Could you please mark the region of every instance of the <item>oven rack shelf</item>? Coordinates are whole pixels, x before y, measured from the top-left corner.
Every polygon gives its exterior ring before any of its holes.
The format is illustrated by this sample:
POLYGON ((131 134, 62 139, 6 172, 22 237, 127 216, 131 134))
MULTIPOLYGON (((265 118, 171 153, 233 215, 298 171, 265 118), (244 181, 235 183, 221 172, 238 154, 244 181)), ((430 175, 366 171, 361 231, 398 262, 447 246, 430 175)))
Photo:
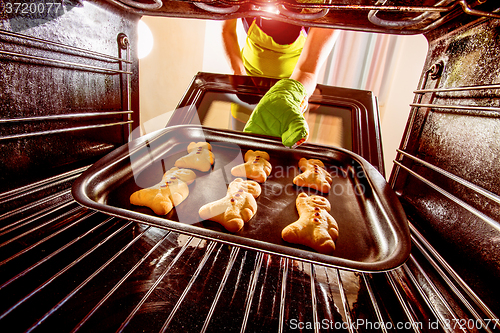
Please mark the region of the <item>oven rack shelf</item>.
POLYGON ((416 102, 410 104, 411 107, 418 108, 427 108, 432 109, 435 111, 442 109, 443 110, 450 110, 460 112, 473 112, 484 116, 484 115, 488 114, 495 117, 499 116, 500 106, 468 105, 465 103, 458 105, 453 105, 453 97, 460 96, 462 99, 467 98, 474 98, 471 94, 476 93, 492 94, 495 92, 499 92, 500 84, 489 84, 470 86, 448 87, 439 88, 419 89, 414 91, 416 98, 416 102), (452 103, 424 103, 420 102, 422 98, 425 94, 430 94, 433 99, 439 98, 443 99, 448 98, 452 99, 452 103))
POLYGON ((65 44, 5 30, 0 30, 0 36, 3 40, 0 55, 14 62, 22 62, 28 65, 43 66, 49 68, 57 68, 86 71, 98 74, 123 76, 124 82, 122 92, 125 110, 112 110, 105 112, 92 111, 82 112, 71 112, 71 110, 59 110, 59 112, 68 112, 63 114, 56 114, 40 116, 31 116, 0 118, 0 126, 13 126, 14 130, 5 129, 0 132, 0 141, 11 140, 18 140, 32 137, 94 129, 113 126, 126 126, 129 136, 133 125, 131 105, 131 93, 130 82, 133 72, 128 69, 131 64, 129 39, 124 35, 118 36, 118 44, 125 52, 125 57, 110 55, 65 44), (100 122, 89 125, 60 127, 47 130, 42 129, 25 132, 22 124, 32 122, 40 124, 46 122, 54 124, 61 120, 76 121, 95 118, 100 122), (97 66, 85 63, 88 59, 93 62, 100 62, 104 65, 97 66), (37 55, 39 52, 54 55, 51 57, 37 55), (21 127, 21 133, 16 133, 15 125, 21 127), (109 119, 110 116, 115 116, 115 121, 109 119), (116 118, 124 119, 116 122, 116 118), (105 68, 104 64, 111 66, 105 68))
MULTIPOLYGON (((499 204, 500 204, 500 196, 485 189, 475 184, 453 174, 421 159, 406 152, 402 150, 397 149, 398 154, 402 155, 444 176, 449 179, 466 187, 470 190, 491 200, 499 204)), ((394 161, 397 165, 404 166, 398 161, 394 161)), ((432 183, 432 186, 439 187, 438 185, 432 183)))
MULTIPOLYGON (((112 217, 81 207, 72 198, 66 189, 51 197, 56 204, 47 209, 45 203, 35 201, 19 207, 7 215, 0 216, 0 246, 1 250, 0 267, 17 269, 4 270, 0 277, 0 295, 4 296, 0 313, 0 325, 16 322, 16 327, 31 331, 54 329, 76 332, 92 331, 98 328, 122 332, 144 329, 161 332, 176 331, 183 324, 183 331, 219 332, 223 323, 229 331, 289 331, 300 325, 311 325, 316 332, 325 330, 355 332, 366 328, 359 325, 377 326, 383 332, 392 332, 403 323, 408 331, 421 332, 432 322, 445 332, 454 321, 467 320, 491 333, 499 319, 411 224, 412 240, 415 246, 407 263, 391 272, 366 274, 347 271, 246 250, 112 217), (170 285, 180 287, 179 291, 171 293, 170 285), (43 304, 38 301, 38 297, 45 297, 43 304), (188 317, 189 313, 196 313, 197 317, 188 317), (22 226, 17 222, 21 216, 23 220, 22 226), (106 288, 99 282, 107 281, 106 288)), ((38 191, 45 191, 49 183, 38 191)))
MULTIPOLYGON (((436 112, 445 112, 449 114, 461 114, 467 116, 487 117, 497 119, 500 115, 500 106, 464 105, 453 105, 457 101, 456 96, 459 96, 461 100, 473 99, 477 102, 477 97, 472 96, 473 93, 482 93, 490 96, 497 93, 500 87, 497 83, 477 85, 450 87, 424 88, 427 85, 429 77, 434 80, 440 77, 443 66, 441 63, 433 66, 425 73, 424 78, 419 89, 414 90, 415 98, 415 102, 410 104, 412 108, 409 125, 411 127, 415 125, 417 111, 422 108, 436 112), (421 102, 425 95, 429 97, 429 102, 425 103, 421 102), (450 100, 449 105, 443 102, 450 100)), ((397 154, 396 158, 393 162, 395 166, 394 174, 398 174, 402 168, 408 174, 437 191, 450 200, 479 218, 495 229, 500 230, 500 223, 446 190, 437 183, 430 180, 412 169, 412 165, 416 164, 430 171, 437 173, 453 183, 458 184, 478 195, 497 204, 500 204, 500 196, 476 184, 439 167, 423 159, 418 157, 416 152, 408 151, 408 137, 403 142, 400 149, 397 149, 397 154), (408 162, 405 166, 405 158, 408 162)), ((395 184, 394 181, 395 177, 391 177, 393 180, 391 184, 394 188, 395 184)))
MULTIPOLYGON (((500 231, 500 224, 492 218, 454 195, 434 183, 423 177, 416 172, 407 167, 398 161, 395 160, 394 162, 396 166, 406 171, 410 175, 414 177, 423 183, 427 185, 442 195, 474 215, 480 219, 485 222, 493 228, 500 231)), ((494 195, 493 198, 498 199, 494 195)))
POLYGON ((416 94, 437 93, 456 92, 469 91, 484 90, 488 90, 492 91, 493 90, 500 89, 500 84, 488 84, 484 85, 467 86, 459 87, 440 88, 430 89, 423 89, 415 90, 414 93, 416 94))
MULTIPOLYGON (((77 57, 88 58, 96 60, 101 60, 119 65, 122 63, 129 64, 133 63, 130 59, 118 57, 69 45, 18 33, 8 31, 0 29, 0 35, 13 39, 32 43, 34 44, 26 45, 26 49, 33 48, 39 48, 49 46, 55 47, 54 52, 73 54, 71 52, 77 52, 77 57)), ((27 59, 44 61, 61 65, 67 65, 77 67, 86 70, 94 70, 116 74, 133 74, 132 72, 125 70, 96 66, 92 66, 81 63, 66 61, 44 57, 36 56, 25 53, 7 51, 9 50, 1 49, 0 54, 8 55, 27 59)))

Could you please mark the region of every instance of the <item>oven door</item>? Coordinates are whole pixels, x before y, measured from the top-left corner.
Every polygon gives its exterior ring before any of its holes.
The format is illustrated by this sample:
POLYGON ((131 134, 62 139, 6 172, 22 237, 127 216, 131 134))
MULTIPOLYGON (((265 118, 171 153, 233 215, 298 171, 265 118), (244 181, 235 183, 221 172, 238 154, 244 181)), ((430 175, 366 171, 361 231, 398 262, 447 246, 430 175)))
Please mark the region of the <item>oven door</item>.
MULTIPOLYGON (((378 110, 376 98, 372 92, 368 91, 335 87, 318 84, 315 91, 309 100, 309 107, 304 115, 308 123, 310 130, 309 142, 324 145, 345 148, 363 157, 375 167, 383 175, 384 170, 378 110)), ((241 131, 244 125, 245 115, 250 113, 262 97, 277 80, 269 78, 215 74, 202 72, 197 74, 169 120, 167 126, 186 124, 196 124, 208 127, 230 130, 241 131)))

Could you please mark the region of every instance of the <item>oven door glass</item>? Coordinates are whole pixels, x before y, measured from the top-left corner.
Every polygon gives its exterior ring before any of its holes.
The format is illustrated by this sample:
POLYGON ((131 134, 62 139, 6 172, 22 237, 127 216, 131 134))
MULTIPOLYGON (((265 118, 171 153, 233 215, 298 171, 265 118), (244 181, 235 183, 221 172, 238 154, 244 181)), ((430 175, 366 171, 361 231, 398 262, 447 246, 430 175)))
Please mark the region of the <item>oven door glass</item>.
MULTIPOLYGON (((310 102, 307 110, 304 115, 309 126, 310 132, 308 142, 335 146, 347 149, 352 151, 351 109, 334 105, 325 105, 318 102, 310 102)), ((212 92, 207 92, 202 99, 198 111, 199 119, 201 125, 215 128, 242 131, 246 123, 248 116, 252 111, 256 105, 247 103, 237 98, 235 94, 230 93, 212 92), (243 117, 238 117, 238 113, 243 114, 243 117)))
MULTIPOLYGON (((304 115, 308 123, 310 131, 308 142, 323 145, 339 147, 355 152, 365 158, 382 173, 384 169, 381 147, 378 111, 376 100, 372 93, 367 91, 319 85, 309 100, 309 107, 304 115)), ((263 95, 277 81, 273 79, 203 73, 199 73, 194 79, 169 121, 168 126, 184 124, 197 124, 207 127, 242 131, 252 111, 263 95)))

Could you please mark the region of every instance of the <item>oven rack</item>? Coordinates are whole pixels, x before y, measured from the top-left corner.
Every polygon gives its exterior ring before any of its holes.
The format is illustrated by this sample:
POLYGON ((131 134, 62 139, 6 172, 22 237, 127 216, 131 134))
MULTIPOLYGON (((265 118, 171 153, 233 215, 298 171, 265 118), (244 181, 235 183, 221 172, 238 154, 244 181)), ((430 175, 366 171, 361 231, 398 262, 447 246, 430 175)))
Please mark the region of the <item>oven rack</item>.
MULTIPOLYGON (((102 330, 124 332, 141 330, 163 332, 182 330, 192 332, 236 331, 245 332, 292 331, 300 325, 311 325, 313 331, 371 331, 366 325, 378 326, 382 332, 395 332, 397 325, 404 325, 408 331, 421 332, 427 330, 430 324, 439 326, 440 331, 455 331, 449 326, 461 320, 492 333, 499 320, 471 289, 412 225, 411 231, 414 248, 407 263, 393 271, 365 274, 312 264, 243 249, 112 217, 79 206, 72 198, 68 190, 61 190, 46 199, 26 203, 26 196, 37 197, 37 192, 46 192, 48 188, 61 186, 55 183, 36 187, 17 196, 3 195, 11 203, 23 202, 9 213, 0 215, 0 295, 3 299, 0 310, 0 326, 16 323, 18 329, 29 332, 51 330, 79 332, 102 330)), ((69 173, 65 179, 70 187, 74 175, 69 173)))
MULTIPOLYGON (((415 97, 415 102, 410 104, 411 108, 409 127, 414 126, 416 121, 416 113, 421 108, 435 112, 443 112, 473 116, 496 118, 500 118, 500 106, 482 106, 477 103, 477 97, 471 96, 475 93, 481 93, 491 95, 499 92, 500 84, 495 83, 478 85, 467 86, 432 88, 423 89, 427 84, 430 78, 435 80, 440 77, 443 65, 439 63, 434 65, 426 72, 419 88, 414 91, 415 97), (456 106, 458 96, 462 102, 468 99, 475 101, 477 105, 464 105, 465 103, 456 106), (435 102, 422 103, 423 96, 428 96, 429 101, 439 101, 435 102), (451 103, 445 100, 450 99, 451 103)), ((394 189, 396 176, 403 169, 408 174, 437 191, 445 197, 476 216, 488 224, 493 228, 500 231, 500 223, 463 200, 454 195, 435 182, 431 181, 412 169, 410 165, 405 165, 403 161, 406 160, 425 168, 442 176, 452 182, 465 187, 469 190, 478 195, 497 204, 500 204, 500 196, 465 179, 426 161, 410 151, 408 151, 409 137, 405 137, 402 143, 401 149, 397 149, 397 154, 396 159, 392 162, 395 164, 394 177, 391 177, 391 185, 394 189)))
POLYGON ((465 14, 469 16, 496 19, 500 19, 498 8, 484 10, 476 8, 480 5, 484 5, 488 0, 478 1, 456 0, 438 0, 433 6, 416 4, 412 5, 398 5, 396 1, 381 0, 375 1, 366 1, 354 4, 332 0, 310 3, 303 1, 280 0, 271 2, 260 0, 190 0, 168 1, 157 0, 147 1, 125 0, 106 0, 122 8, 140 15, 159 15, 170 16, 173 12, 178 16, 182 11, 187 18, 191 15, 203 16, 203 12, 209 14, 207 18, 223 19, 234 18, 240 15, 259 15, 282 20, 291 20, 297 23, 308 21, 309 26, 325 26, 341 28, 351 28, 355 30, 397 32, 424 33, 434 29, 446 22, 456 15, 465 14), (405 14, 407 17, 382 18, 379 13, 405 14), (345 21, 340 25, 334 17, 340 13, 345 21), (348 18, 351 14, 357 22, 351 26, 348 18), (360 14, 367 17, 362 21, 357 18, 360 14), (197 10, 188 6, 193 5, 197 10), (327 18, 330 14, 332 19, 327 18), (418 16, 407 16, 413 14, 418 16), (359 28, 364 25, 364 29, 359 28))
POLYGON ((40 116, 31 116, 0 118, 0 126, 9 126, 10 129, 3 129, 0 134, 0 141, 25 139, 32 137, 86 130, 90 130, 104 127, 121 126, 126 126, 128 135, 131 134, 133 121, 132 116, 131 103, 132 93, 130 85, 132 72, 128 67, 133 63, 130 59, 130 46, 127 36, 120 34, 117 39, 120 49, 124 51, 125 56, 114 56, 31 36, 4 30, 0 30, 0 38, 4 39, 3 47, 0 51, 0 56, 5 57, 12 62, 21 62, 31 65, 74 70, 86 71, 98 74, 111 75, 120 75, 124 81, 123 88, 121 92, 124 110, 100 112, 99 111, 73 112, 40 116), (39 130, 24 131, 24 124, 30 123, 39 125, 39 130), (91 125, 75 126, 71 125, 76 121, 92 121, 91 125), (91 65, 84 62, 89 61, 94 62, 102 62, 102 66, 91 65), (37 54, 41 52, 45 54, 52 54, 54 57, 41 56, 37 54), (116 117, 124 119, 117 121, 113 121, 116 117), (42 126, 47 123, 54 125, 51 126, 42 126), (117 67, 118 68, 105 67, 105 65, 117 67), (66 126, 58 127, 61 123, 66 126))
POLYGON ((410 106, 416 108, 430 108, 436 111, 441 109, 449 111, 464 112, 474 112, 483 115, 489 113, 489 116, 496 117, 500 116, 500 106, 465 105, 461 104, 457 105, 441 103, 422 103, 421 100, 424 95, 431 94, 433 99, 451 97, 472 98, 474 97, 467 93, 493 93, 500 89, 500 84, 483 84, 481 85, 454 87, 428 89, 419 89, 414 91, 418 98, 416 103, 411 103, 410 106))
MULTIPOLYGON (((436 270, 446 269, 446 273, 439 275, 450 277, 442 282, 449 286, 455 286, 459 284, 465 296, 471 298, 464 305, 482 326, 490 322, 497 322, 498 318, 484 303, 489 296, 486 290, 476 286, 476 294, 465 283, 463 278, 473 284, 477 283, 477 276, 462 269, 467 263, 454 261, 454 254, 452 249, 457 239, 452 230, 467 231, 459 242, 468 244, 472 252, 488 251, 488 243, 500 230, 497 208, 500 203, 500 195, 495 190, 496 180, 481 173, 481 167, 474 170, 469 166, 487 163, 488 158, 474 162, 475 154, 472 147, 479 150, 474 144, 481 145, 477 139, 472 140, 471 151, 459 151, 468 147, 468 138, 457 136, 462 130, 473 138, 477 131, 496 128, 500 117, 500 107, 497 103, 500 85, 493 80, 476 85, 458 84, 454 86, 449 83, 454 59, 449 59, 447 70, 443 61, 439 60, 424 72, 419 86, 415 91, 406 130, 397 153, 389 183, 400 198, 411 221, 410 225, 414 244, 436 270), (439 124, 444 119, 458 123, 466 121, 471 126, 466 129, 449 127, 441 129, 439 124), (458 161, 446 162, 446 153, 452 151, 459 155, 458 161), (433 260, 435 250, 442 256, 437 263, 433 260), (427 202, 418 201, 420 197, 432 198, 427 202), (468 238, 470 233, 479 242, 475 242, 468 238), (447 240, 435 243, 440 236, 447 240), (451 265, 461 272, 453 272, 451 265)), ((491 258, 477 259, 477 271, 481 269, 481 260, 495 260, 491 258)), ((408 266, 414 258, 410 258, 408 266)), ((485 150, 488 143, 484 143, 485 150)))
MULTIPOLYGON (((61 43, 13 32, 0 29, 0 34, 4 36, 12 38, 13 40, 18 39, 22 41, 27 41, 35 43, 31 45, 27 45, 27 47, 46 46, 51 46, 68 51, 76 51, 80 57, 92 58, 97 60, 104 59, 118 64, 123 62, 130 64, 133 62, 128 58, 122 58, 94 51, 68 45, 61 43)), ((76 66, 85 69, 91 69, 118 74, 133 74, 132 72, 118 69, 94 66, 88 66, 82 63, 67 62, 49 58, 36 56, 31 56, 26 54, 11 52, 20 57, 25 57, 31 59, 53 62, 58 64, 76 66)), ((10 55, 10 52, 4 50, 0 50, 0 53, 10 55)), ((63 53, 64 51, 60 50, 59 52, 63 53)), ((124 41, 124 43, 128 43, 128 41, 124 41)), ((121 38, 127 37, 125 36, 121 38)))
MULTIPOLYGON (((444 189, 435 183, 423 177, 399 161, 395 160, 394 162, 396 166, 405 170, 409 174, 440 193, 461 207, 465 209, 487 223, 493 228, 500 231, 500 224, 492 218, 457 197, 444 189)), ((449 179, 466 187, 475 193, 483 196, 499 204, 500 204, 500 196, 497 195, 487 190, 457 176, 447 171, 437 167, 429 163, 402 150, 398 149, 397 151, 400 158, 404 156, 421 165, 444 176, 449 179)))
MULTIPOLYGON (((421 108, 435 112, 446 112, 451 113, 484 116, 497 118, 500 117, 500 106, 485 106, 479 104, 477 96, 473 96, 474 93, 482 93, 488 95, 496 94, 500 93, 500 84, 495 83, 465 86, 447 87, 425 88, 429 82, 434 81, 436 86, 439 84, 439 80, 443 74, 445 65, 441 60, 432 65, 423 73, 423 77, 417 89, 413 91, 414 95, 414 102, 410 104, 410 116, 407 127, 410 128, 415 127, 417 111, 421 108), (473 105, 466 105, 463 100, 470 100, 476 104, 473 105), (423 98, 427 98, 427 103, 422 102, 423 98), (457 101, 463 101, 459 106, 457 101), (434 99, 441 102, 432 102, 434 99)), ((404 156, 426 167, 439 173, 452 180, 468 187, 472 190, 498 203, 499 196, 483 189, 425 161, 412 154, 408 149, 410 138, 410 133, 408 132, 404 135, 401 145, 401 149, 397 150, 397 156, 394 162, 396 167, 391 176, 390 181, 391 187, 395 188, 395 181, 399 172, 400 168, 408 168, 402 165, 401 161, 404 156)), ((428 184, 447 196, 444 190, 440 189, 438 185, 428 182, 428 184)), ((413 173, 413 176, 420 178, 418 174, 413 173)), ((454 197, 450 194, 450 198, 454 197)))

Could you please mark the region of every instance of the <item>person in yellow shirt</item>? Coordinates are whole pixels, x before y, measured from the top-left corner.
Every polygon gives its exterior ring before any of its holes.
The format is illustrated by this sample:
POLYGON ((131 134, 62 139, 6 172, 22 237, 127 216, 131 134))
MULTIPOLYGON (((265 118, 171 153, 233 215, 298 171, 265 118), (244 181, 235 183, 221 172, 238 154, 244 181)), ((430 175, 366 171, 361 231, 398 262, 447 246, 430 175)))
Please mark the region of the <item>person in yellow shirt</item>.
POLYGON ((245 45, 240 49, 236 30, 237 24, 237 19, 224 21, 222 29, 222 38, 224 47, 231 69, 235 75, 243 75, 262 76, 280 79, 260 101, 252 113, 241 108, 232 108, 232 116, 244 126, 244 131, 281 137, 284 145, 290 147, 295 147, 306 141, 308 134, 308 128, 302 113, 306 109, 308 99, 312 94, 316 86, 318 72, 331 51, 337 37, 337 33, 334 29, 312 28, 307 28, 264 18, 257 17, 242 19, 247 36, 245 45))

